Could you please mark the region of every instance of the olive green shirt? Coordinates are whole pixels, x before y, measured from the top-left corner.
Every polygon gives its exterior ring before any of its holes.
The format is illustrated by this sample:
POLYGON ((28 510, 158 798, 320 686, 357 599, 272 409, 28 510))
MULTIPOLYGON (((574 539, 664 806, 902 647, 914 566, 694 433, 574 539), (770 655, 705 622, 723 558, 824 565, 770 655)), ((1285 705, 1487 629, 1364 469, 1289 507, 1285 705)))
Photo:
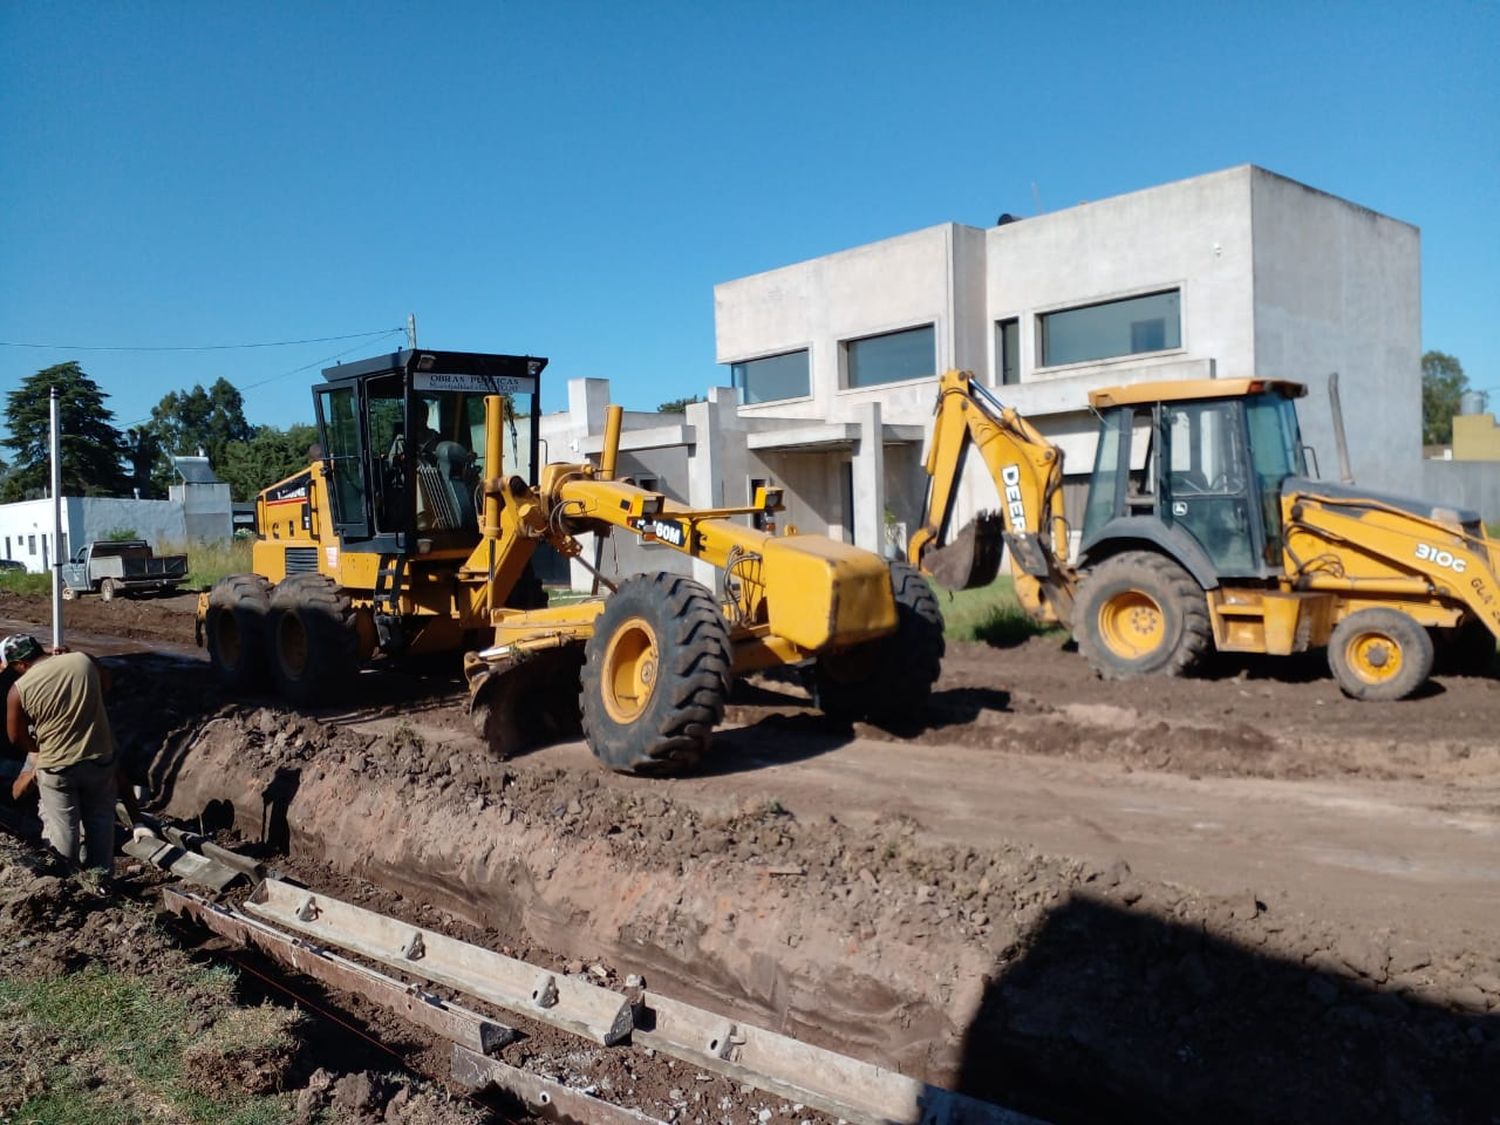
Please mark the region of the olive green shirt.
POLYGON ((115 744, 106 711, 98 669, 87 655, 80 653, 62 653, 40 660, 15 682, 21 705, 32 724, 38 749, 37 769, 59 769, 87 760, 108 761, 115 754, 115 744))

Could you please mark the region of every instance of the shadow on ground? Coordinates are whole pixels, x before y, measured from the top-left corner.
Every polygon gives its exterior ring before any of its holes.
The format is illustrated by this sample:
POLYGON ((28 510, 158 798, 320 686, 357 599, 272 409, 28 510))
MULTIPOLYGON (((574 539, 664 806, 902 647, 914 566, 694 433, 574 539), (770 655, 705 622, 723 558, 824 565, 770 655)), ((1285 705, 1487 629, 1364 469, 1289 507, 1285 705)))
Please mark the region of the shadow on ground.
POLYGON ((1200 925, 1184 925, 1077 895, 1050 913, 1018 960, 998 967, 964 1040, 958 1089, 1059 1123, 1195 1121, 1230 1122, 1492 1122, 1500 1113, 1500 1014, 1450 1009, 1415 999, 1390 981, 1382 985, 1289 961, 1206 933, 1200 925))

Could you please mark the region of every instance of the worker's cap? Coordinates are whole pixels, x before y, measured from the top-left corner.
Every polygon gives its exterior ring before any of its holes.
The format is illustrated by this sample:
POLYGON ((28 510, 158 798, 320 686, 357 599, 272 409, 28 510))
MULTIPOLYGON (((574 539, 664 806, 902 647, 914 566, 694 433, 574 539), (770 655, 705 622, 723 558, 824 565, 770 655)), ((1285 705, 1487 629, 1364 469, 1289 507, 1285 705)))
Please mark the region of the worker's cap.
POLYGON ((20 661, 32 661, 43 654, 43 647, 34 636, 18 632, 0 639, 0 666, 20 661))

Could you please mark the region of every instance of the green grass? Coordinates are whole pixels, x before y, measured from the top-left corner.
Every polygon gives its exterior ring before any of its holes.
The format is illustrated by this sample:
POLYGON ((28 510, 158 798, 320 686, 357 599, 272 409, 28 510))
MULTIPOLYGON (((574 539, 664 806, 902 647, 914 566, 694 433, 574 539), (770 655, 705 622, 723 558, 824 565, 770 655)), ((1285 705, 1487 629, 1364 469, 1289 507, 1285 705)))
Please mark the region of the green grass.
POLYGON ((250 573, 253 539, 240 539, 210 543, 164 544, 159 548, 158 554, 187 554, 189 570, 183 590, 205 590, 210 588, 220 579, 229 575, 250 573))
POLYGON ((223 1068, 199 1066, 195 1083, 192 1062, 219 1061, 260 1051, 290 1051, 296 1014, 272 1007, 240 1008, 234 1001, 235 976, 226 969, 184 966, 176 979, 150 979, 117 973, 95 966, 65 976, 30 980, 0 980, 0 1037, 26 1045, 25 1055, 0 1077, 0 1111, 11 1112, 3 1119, 40 1123, 131 1122, 135 1121, 234 1122, 238 1125, 270 1125, 291 1117, 290 1099, 284 1095, 252 1095, 214 1078, 223 1068), (41 1092, 24 1096, 23 1077, 42 1075, 41 1092))
POLYGON ((52 587, 52 577, 50 573, 37 574, 21 571, 6 570, 0 572, 0 591, 26 595, 49 595, 52 587))
POLYGON ((999 647, 1019 645, 1031 637, 1060 631, 1058 627, 1035 621, 1026 612, 1017 599, 1011 577, 1003 576, 988 586, 967 590, 950 591, 933 584, 944 616, 946 635, 949 639, 975 641, 999 647))

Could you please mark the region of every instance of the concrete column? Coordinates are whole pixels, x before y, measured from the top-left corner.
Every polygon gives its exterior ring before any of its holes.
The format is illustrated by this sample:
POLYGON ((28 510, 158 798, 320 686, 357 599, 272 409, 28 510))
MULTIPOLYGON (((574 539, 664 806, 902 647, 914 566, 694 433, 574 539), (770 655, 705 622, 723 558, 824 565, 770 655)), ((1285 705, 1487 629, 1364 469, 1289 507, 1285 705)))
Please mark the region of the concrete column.
MULTIPOLYGON (((698 509, 728 506, 725 502, 725 436, 720 425, 725 404, 718 392, 724 388, 713 388, 707 402, 689 404, 686 409, 686 421, 694 430, 694 444, 688 448, 688 502, 690 507, 698 509)), ((693 577, 712 590, 718 590, 718 570, 704 560, 694 560, 692 566, 693 577)))
MULTIPOLYGON (((568 451, 550 451, 550 459, 556 461, 582 461, 586 459, 581 447, 581 439, 591 435, 603 433, 605 416, 610 394, 609 380, 594 378, 579 378, 568 380, 568 451)), ((592 574, 576 559, 569 562, 570 583, 575 592, 591 590, 594 579, 592 574)), ((593 563, 596 549, 594 534, 578 536, 582 549, 582 557, 593 563)))
POLYGON ((853 477, 854 537, 856 546, 884 555, 884 526, 885 494, 883 430, 880 402, 861 403, 856 416, 860 431, 853 457, 853 477))

